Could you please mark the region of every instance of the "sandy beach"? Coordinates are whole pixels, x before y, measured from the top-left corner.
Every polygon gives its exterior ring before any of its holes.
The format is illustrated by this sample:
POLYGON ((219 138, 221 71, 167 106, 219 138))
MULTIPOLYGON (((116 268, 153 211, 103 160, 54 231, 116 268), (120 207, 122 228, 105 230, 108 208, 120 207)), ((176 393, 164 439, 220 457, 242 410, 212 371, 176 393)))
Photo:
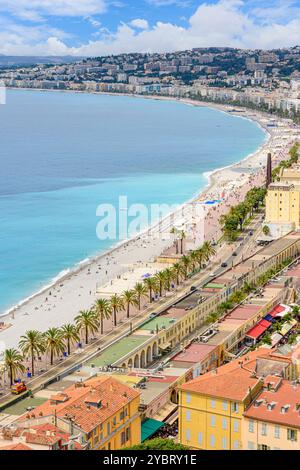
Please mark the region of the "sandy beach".
MULTIPOLYGON (((219 223, 220 216, 228 211, 231 206, 243 200, 246 193, 251 187, 263 185, 265 178, 265 168, 267 153, 272 152, 274 165, 287 157, 289 149, 295 140, 300 137, 300 131, 291 123, 249 110, 236 110, 232 113, 232 106, 199 103, 188 99, 180 100, 183 104, 197 106, 208 106, 237 116, 255 121, 266 130, 266 142, 255 154, 247 156, 244 160, 229 167, 217 170, 207 175, 208 185, 201 193, 178 209, 176 213, 130 240, 120 244, 110 251, 87 261, 50 286, 10 310, 1 316, 1 321, 11 326, 0 332, 0 342, 4 348, 17 346, 21 335, 31 329, 46 330, 50 327, 62 325, 72 321, 79 311, 89 309, 99 297, 99 291, 110 285, 113 292, 115 280, 136 267, 147 273, 148 263, 153 263, 156 257, 173 244, 173 239, 170 235, 171 225, 182 225, 187 232, 190 244, 196 246, 205 240, 219 240, 221 233, 219 223), (268 127, 269 120, 276 121, 276 127, 268 127), (208 200, 221 201, 212 205, 204 204, 208 200)), ((171 99, 162 97, 151 97, 151 99, 171 99)), ((111 321, 106 327, 111 328, 111 321)))

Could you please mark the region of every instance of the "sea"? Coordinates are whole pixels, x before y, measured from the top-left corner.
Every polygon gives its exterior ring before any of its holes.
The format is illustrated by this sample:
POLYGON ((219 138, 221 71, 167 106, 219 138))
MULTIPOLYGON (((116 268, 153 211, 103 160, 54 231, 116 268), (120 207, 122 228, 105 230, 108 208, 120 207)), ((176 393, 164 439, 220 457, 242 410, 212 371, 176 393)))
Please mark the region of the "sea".
POLYGON ((96 235, 99 218, 98 207, 104 204, 117 208, 120 196, 126 197, 129 205, 138 203, 148 208, 153 204, 179 205, 190 199, 208 184, 206 173, 239 161, 257 150, 266 141, 266 133, 255 122, 205 107, 195 107, 176 101, 163 101, 123 96, 20 90, 8 90, 6 104, 0 106, 0 315, 10 308, 66 273, 80 262, 108 250, 120 241, 118 230, 115 239, 103 240, 96 235))

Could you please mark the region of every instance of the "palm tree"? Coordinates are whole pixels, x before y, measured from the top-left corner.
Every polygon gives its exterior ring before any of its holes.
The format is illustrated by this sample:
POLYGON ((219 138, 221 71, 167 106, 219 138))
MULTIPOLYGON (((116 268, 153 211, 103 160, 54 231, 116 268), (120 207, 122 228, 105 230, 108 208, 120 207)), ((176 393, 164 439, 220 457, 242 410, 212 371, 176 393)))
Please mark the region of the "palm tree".
POLYGON ((45 341, 43 335, 38 331, 34 330, 30 330, 25 333, 26 334, 20 337, 19 346, 24 355, 25 356, 29 356, 31 360, 31 371, 33 377, 35 373, 34 366, 35 356, 38 356, 45 351, 45 341))
POLYGON ((163 289, 165 285, 166 280, 165 273, 164 271, 161 271, 156 274, 155 275, 154 277, 156 281, 158 286, 159 286, 159 293, 160 297, 162 297, 163 289))
POLYGON ((78 330, 74 324, 65 324, 61 329, 62 336, 63 340, 67 342, 67 350, 69 356, 71 352, 71 344, 75 343, 80 341, 80 336, 78 330))
POLYGON ((188 273, 191 266, 191 258, 189 256, 185 255, 181 258, 180 264, 181 263, 183 270, 185 279, 189 278, 188 277, 188 273))
POLYGON ((9 372, 10 381, 10 385, 12 386, 15 378, 18 373, 24 373, 25 369, 25 367, 23 363, 23 356, 18 350, 14 349, 9 349, 4 352, 4 363, 9 372))
POLYGON ((138 300, 136 294, 134 290, 128 290, 123 293, 123 301, 126 307, 127 314, 127 318, 130 318, 130 307, 133 306, 137 306, 138 304, 138 300))
POLYGON ((183 244, 185 238, 186 240, 186 234, 183 229, 182 231, 181 229, 180 234, 181 250, 181 255, 183 255, 183 244))
POLYGON ((205 241, 202 247, 203 254, 205 259, 206 259, 208 262, 210 258, 216 255, 216 251, 214 247, 212 245, 210 241, 205 241))
POLYGON ((96 314, 100 322, 100 327, 101 335, 103 335, 104 331, 104 321, 109 319, 111 317, 112 311, 110 303, 107 299, 98 299, 95 304, 94 307, 95 314, 96 314))
POLYGON ((123 298, 116 294, 112 296, 110 300, 110 305, 113 311, 114 326, 116 327, 117 325, 117 313, 123 309, 124 307, 123 298))
POLYGON ((177 285, 181 284, 180 283, 180 276, 182 275, 183 271, 182 265, 179 263, 175 263, 172 268, 176 282, 177 285))
POLYGON ((157 291, 157 281, 154 277, 150 277, 150 278, 145 279, 145 281, 144 281, 147 287, 149 293, 150 303, 154 302, 153 301, 153 293, 156 293, 157 291))
POLYGON ((89 335, 90 333, 94 334, 98 331, 99 325, 99 321, 94 311, 90 310, 85 310, 87 311, 80 311, 78 315, 75 317, 75 321, 76 325, 77 326, 79 331, 83 330, 85 334, 85 341, 87 345, 89 341, 89 335))
POLYGON ((165 286, 168 292, 169 291, 171 290, 171 284, 174 279, 174 273, 172 269, 170 268, 166 268, 164 272, 165 278, 165 286))
POLYGON ((203 262, 205 260, 205 256, 203 247, 196 249, 195 252, 195 260, 198 264, 200 269, 202 268, 203 262))
POLYGON ((148 292, 148 290, 145 284, 141 283, 137 283, 135 286, 134 290, 138 301, 138 306, 140 311, 141 309, 141 301, 142 297, 146 296, 148 292))
POLYGON ((63 338, 62 331, 58 328, 52 327, 54 328, 49 328, 44 334, 45 344, 47 353, 48 352, 50 352, 50 362, 51 366, 53 365, 54 361, 54 357, 64 353, 65 349, 65 346, 63 338))
POLYGON ((173 227, 170 232, 173 236, 174 235, 175 240, 174 244, 175 242, 176 250, 176 256, 179 252, 178 241, 177 237, 178 233, 178 231, 176 227, 173 227))

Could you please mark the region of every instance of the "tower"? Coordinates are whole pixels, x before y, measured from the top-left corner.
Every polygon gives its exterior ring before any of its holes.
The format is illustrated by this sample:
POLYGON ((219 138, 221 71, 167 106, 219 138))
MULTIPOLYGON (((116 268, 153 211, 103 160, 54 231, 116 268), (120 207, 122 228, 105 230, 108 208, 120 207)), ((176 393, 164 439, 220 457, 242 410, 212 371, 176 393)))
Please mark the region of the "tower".
POLYGON ((271 153, 268 153, 267 164, 266 184, 267 189, 268 188, 272 181, 272 157, 271 153))

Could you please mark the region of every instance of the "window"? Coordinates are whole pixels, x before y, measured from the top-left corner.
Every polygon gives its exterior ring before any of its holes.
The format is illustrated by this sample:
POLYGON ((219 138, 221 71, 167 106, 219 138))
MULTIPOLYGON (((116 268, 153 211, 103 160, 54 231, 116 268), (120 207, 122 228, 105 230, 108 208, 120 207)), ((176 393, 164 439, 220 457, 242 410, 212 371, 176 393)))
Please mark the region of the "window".
POLYGON ((227 429, 227 419, 223 418, 222 421, 222 429, 225 430, 227 429))
POLYGON ((130 430, 130 428, 127 428, 126 431, 126 442, 130 440, 131 435, 130 430))
POLYGON ((292 429, 287 429, 287 439, 291 441, 297 441, 297 431, 292 429))
POLYGON ((191 421, 191 412, 192 411, 188 410, 186 412, 186 421, 189 421, 187 422, 191 421))
POLYGON ((227 441, 226 437, 223 437, 222 440, 222 449, 226 450, 227 448, 227 441))
POLYGON ((113 426, 116 426, 117 420, 115 416, 113 419, 113 426))
POLYGON ((274 437, 278 439, 280 438, 280 426, 276 425, 274 431, 274 437))
POLYGON ((267 425, 266 423, 262 423, 261 428, 261 435, 263 436, 267 436, 267 425))
POLYGON ((202 432, 198 432, 198 444, 202 445, 203 441, 203 436, 202 432))
POLYGON ((211 408, 215 408, 216 406, 216 401, 215 400, 211 400, 211 408))
POLYGON ((212 435, 210 437, 210 445, 211 447, 215 447, 216 441, 215 437, 216 436, 212 435))
POLYGON ((191 394, 190 393, 186 393, 186 403, 190 404, 191 402, 191 394))
POLYGON ((238 450, 239 448, 239 442, 240 441, 236 440, 234 441, 234 445, 233 445, 235 450, 238 450))
POLYGON ((215 427, 216 425, 216 419, 214 415, 211 415, 210 422, 212 427, 215 427))
POLYGON ((248 450, 254 450, 254 443, 249 441, 248 444, 248 450))
POLYGON ((228 405, 227 401, 223 401, 222 406, 223 410, 226 411, 228 410, 228 405))
POLYGON ((125 442, 125 432, 122 432, 121 435, 121 446, 125 444, 126 440, 125 442))
POLYGON ((186 440, 189 441, 190 441, 191 437, 191 432, 188 428, 186 431, 186 440))
POLYGON ((239 408, 238 403, 234 402, 232 404, 232 411, 233 413, 237 413, 239 412, 239 408))
POLYGON ((109 435, 111 431, 110 430, 110 423, 107 423, 107 434, 109 435))
POLYGON ((235 419, 233 424, 234 432, 239 432, 239 422, 236 420, 235 419))
POLYGON ((248 430, 250 433, 254 433, 254 422, 253 420, 249 420, 249 423, 248 430))

